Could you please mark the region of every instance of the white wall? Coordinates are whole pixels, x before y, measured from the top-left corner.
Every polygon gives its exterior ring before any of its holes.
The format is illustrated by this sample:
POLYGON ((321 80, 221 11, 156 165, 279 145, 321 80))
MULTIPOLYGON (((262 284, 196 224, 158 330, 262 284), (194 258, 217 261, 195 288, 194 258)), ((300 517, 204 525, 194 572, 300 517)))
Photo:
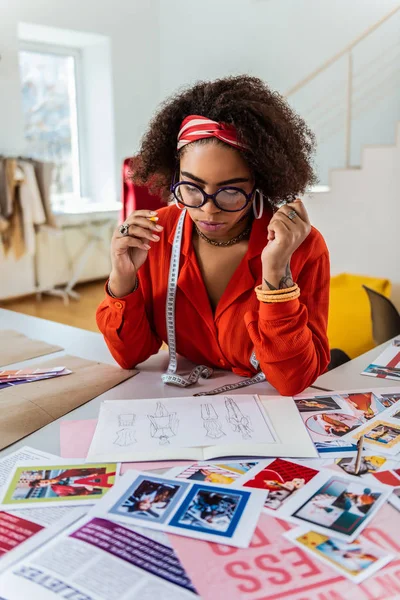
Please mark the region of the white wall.
POLYGON ((111 44, 115 118, 115 161, 116 179, 119 185, 122 159, 131 155, 137 149, 139 140, 159 98, 159 0, 56 0, 20 0, 16 2, 0 0, 0 53, 2 57, 0 64, 0 153, 18 154, 24 151, 23 129, 18 61, 18 40, 17 33, 18 21, 109 36, 111 44))
MULTIPOLYGON (((356 38, 368 28, 399 4, 398 0, 307 0, 200 0, 160 0, 160 86, 161 96, 171 93, 180 86, 202 79, 210 79, 230 74, 249 73, 260 77, 281 93, 285 92, 356 38)), ((321 143, 318 153, 318 169, 322 183, 326 183, 328 168, 344 166, 344 137, 343 132, 346 71, 346 63, 343 61, 306 89, 289 100, 305 118, 309 108, 325 94, 333 83, 337 85, 338 97, 332 98, 334 111, 341 105, 342 111, 333 122, 342 132, 321 143)), ((381 89, 385 98, 374 101, 372 109, 362 115, 354 125, 353 162, 359 165, 361 145, 367 143, 394 143, 393 125, 400 116, 400 79, 396 90, 392 81, 385 81, 382 73, 381 89)), ((365 63, 370 70, 366 82, 358 84, 359 89, 368 92, 372 82, 381 80, 370 63, 373 57, 400 38, 400 12, 355 53, 355 72, 365 63)), ((316 119, 316 134, 323 134, 316 119)))
POLYGON ((361 169, 333 171, 331 175, 331 190, 327 193, 313 194, 305 200, 312 222, 324 236, 330 251, 332 275, 344 272, 387 278, 392 281, 392 300, 400 311, 400 250, 399 243, 400 205, 399 199, 400 181, 400 122, 397 126, 397 146, 376 146, 366 147, 363 152, 361 169))

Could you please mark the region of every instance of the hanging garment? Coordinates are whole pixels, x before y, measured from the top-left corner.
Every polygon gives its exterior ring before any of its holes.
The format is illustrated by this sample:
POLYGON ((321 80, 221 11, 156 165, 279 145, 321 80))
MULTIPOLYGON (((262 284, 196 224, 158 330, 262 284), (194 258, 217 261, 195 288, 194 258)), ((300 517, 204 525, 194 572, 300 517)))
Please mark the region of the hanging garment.
POLYGON ((33 164, 26 161, 18 161, 18 165, 23 172, 24 178, 19 187, 19 194, 22 212, 23 222, 24 237, 26 249, 26 254, 34 256, 36 249, 35 225, 42 225, 46 222, 46 218, 38 185, 33 164))

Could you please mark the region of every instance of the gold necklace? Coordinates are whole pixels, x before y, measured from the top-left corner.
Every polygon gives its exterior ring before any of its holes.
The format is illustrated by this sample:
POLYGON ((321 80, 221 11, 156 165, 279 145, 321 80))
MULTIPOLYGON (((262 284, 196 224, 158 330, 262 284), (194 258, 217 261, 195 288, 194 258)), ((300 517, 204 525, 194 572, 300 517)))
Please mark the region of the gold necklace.
POLYGON ((200 238, 201 238, 209 244, 216 246, 225 247, 231 246, 239 242, 245 238, 250 234, 251 230, 251 226, 250 226, 237 236, 227 241, 220 241, 220 242, 212 240, 206 236, 200 231, 195 224, 195 229, 200 238))

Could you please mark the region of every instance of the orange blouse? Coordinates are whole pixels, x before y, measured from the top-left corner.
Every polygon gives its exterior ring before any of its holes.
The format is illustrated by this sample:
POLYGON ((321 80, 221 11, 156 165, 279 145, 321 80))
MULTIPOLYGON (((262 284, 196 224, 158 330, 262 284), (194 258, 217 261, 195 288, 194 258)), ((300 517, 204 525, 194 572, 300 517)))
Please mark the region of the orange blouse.
MULTIPOLYGON (((327 334, 327 324, 329 297, 329 254, 321 234, 314 228, 291 258, 291 269, 294 281, 299 285, 301 292, 300 298, 281 303, 259 303, 253 288, 262 282, 261 252, 267 243, 267 227, 272 214, 267 210, 261 219, 254 221, 246 254, 231 279, 213 314, 192 242, 193 223, 188 213, 185 219, 182 241, 180 267, 176 297, 176 347, 178 353, 193 362, 232 371, 241 376, 252 376, 255 372, 249 361, 253 350, 268 381, 283 395, 294 395, 300 393, 325 371, 330 358, 327 334)), ((136 291, 124 297, 116 299, 107 294, 97 311, 97 323, 113 356, 122 368, 130 369, 157 353, 163 341, 167 342, 165 310, 170 260, 175 230, 180 213, 179 209, 172 205, 158 210, 159 222, 164 228, 159 242, 152 245, 147 260, 138 272, 139 286, 136 291)))

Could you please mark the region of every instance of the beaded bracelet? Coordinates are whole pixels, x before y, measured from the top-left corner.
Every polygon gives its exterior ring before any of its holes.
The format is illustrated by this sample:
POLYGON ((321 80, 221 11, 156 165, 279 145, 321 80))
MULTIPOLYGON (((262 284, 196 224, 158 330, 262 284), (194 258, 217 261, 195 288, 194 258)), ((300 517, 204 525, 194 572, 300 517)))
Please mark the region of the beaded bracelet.
POLYGON ((257 298, 260 302, 273 303, 285 302, 294 299, 298 298, 300 295, 300 290, 296 283, 296 285, 289 288, 278 290, 263 290, 261 286, 257 286, 255 290, 257 298))
POLYGON ((286 294, 291 293, 297 291, 299 285, 295 284, 294 285, 288 288, 277 289, 273 290, 268 290, 262 289, 262 286, 260 285, 255 288, 256 293, 265 294, 269 295, 267 296, 272 296, 286 294))

